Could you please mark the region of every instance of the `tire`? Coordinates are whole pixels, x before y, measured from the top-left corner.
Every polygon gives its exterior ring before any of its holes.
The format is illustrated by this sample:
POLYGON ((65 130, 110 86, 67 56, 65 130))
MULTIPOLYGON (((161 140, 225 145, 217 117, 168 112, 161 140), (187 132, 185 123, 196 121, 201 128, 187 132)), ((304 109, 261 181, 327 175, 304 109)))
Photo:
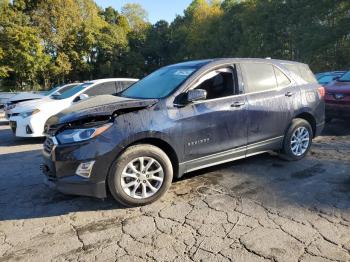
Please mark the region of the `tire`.
POLYGON ((303 119, 297 118, 292 120, 292 122, 288 130, 285 135, 282 149, 280 155, 281 158, 288 161, 295 161, 303 159, 307 154, 312 144, 313 133, 310 123, 303 119), (309 140, 306 146, 306 137, 302 139, 302 137, 306 135, 307 132, 309 140), (297 137, 297 134, 301 134, 300 141, 297 137), (302 130, 304 133, 297 133, 302 130), (295 145, 300 144, 300 147, 295 145), (293 139, 293 144, 292 142, 293 139))
POLYGON ((147 144, 139 144, 128 148, 123 152, 113 164, 108 177, 108 185, 111 193, 115 200, 124 206, 131 207, 146 205, 155 201, 162 197, 167 191, 172 183, 173 175, 173 169, 172 164, 168 156, 159 148, 155 146, 147 144), (150 166, 147 170, 148 163, 150 166), (157 170, 162 170, 156 173, 157 170))

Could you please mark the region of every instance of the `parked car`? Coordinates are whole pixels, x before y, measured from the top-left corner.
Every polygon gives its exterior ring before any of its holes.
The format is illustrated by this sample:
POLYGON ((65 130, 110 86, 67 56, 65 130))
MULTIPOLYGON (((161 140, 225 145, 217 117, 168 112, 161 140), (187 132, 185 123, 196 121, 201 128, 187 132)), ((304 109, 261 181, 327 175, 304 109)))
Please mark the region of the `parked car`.
POLYGON ((61 86, 56 87, 46 92, 38 93, 32 93, 26 92, 15 95, 10 98, 9 99, 4 106, 5 114, 5 118, 9 119, 11 115, 11 111, 20 103, 27 102, 33 102, 33 100, 36 100, 45 98, 49 98, 52 96, 58 95, 76 86, 82 84, 80 83, 70 83, 72 84, 68 84, 61 86))
POLYGON ((328 72, 316 74, 317 81, 322 85, 326 85, 330 83, 344 75, 347 72, 345 71, 331 71, 333 72, 328 72))
POLYGON ((334 118, 338 118, 342 119, 346 118, 350 118, 350 71, 349 71, 337 80, 326 86, 326 94, 325 98, 326 106, 326 118, 327 122, 332 120, 334 118))
POLYGON ((107 95, 89 99, 71 107, 48 119, 45 130, 47 135, 43 150, 44 162, 41 167, 49 183, 63 193, 106 198, 108 189, 116 200, 125 206, 136 206, 150 203, 158 199, 167 191, 174 177, 178 178, 188 172, 274 150, 287 160, 300 160, 308 153, 312 139, 322 131, 324 124, 324 88, 318 84, 313 74, 307 65, 299 63, 266 59, 215 59, 181 63, 162 68, 144 78, 116 96, 107 95), (298 73, 291 72, 286 66, 291 68, 298 73))
POLYGON ((105 79, 90 81, 74 87, 58 95, 46 99, 42 99, 34 103, 25 102, 15 107, 12 111, 9 122, 13 132, 17 137, 43 137, 44 126, 47 119, 65 109, 78 102, 87 98, 105 94, 113 94, 121 91, 138 81, 137 79, 116 78, 114 79, 105 79))

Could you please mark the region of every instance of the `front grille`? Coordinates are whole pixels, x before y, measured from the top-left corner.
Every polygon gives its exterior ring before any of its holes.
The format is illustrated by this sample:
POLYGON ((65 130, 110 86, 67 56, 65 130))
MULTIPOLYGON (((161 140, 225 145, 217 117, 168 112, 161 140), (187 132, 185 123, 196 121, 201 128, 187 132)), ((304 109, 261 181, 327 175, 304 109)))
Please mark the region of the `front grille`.
POLYGON ((43 145, 43 148, 46 153, 51 154, 52 150, 53 150, 54 144, 53 140, 51 138, 47 137, 43 145))

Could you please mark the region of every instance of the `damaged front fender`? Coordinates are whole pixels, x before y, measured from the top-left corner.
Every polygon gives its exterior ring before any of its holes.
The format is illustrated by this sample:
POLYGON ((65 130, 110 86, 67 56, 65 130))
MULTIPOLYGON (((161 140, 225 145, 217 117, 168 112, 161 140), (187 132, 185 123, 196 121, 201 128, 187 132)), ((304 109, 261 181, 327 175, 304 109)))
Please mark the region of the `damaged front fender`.
POLYGON ((62 111, 56 115, 49 118, 46 123, 45 128, 45 132, 52 135, 57 131, 68 124, 77 126, 92 123, 103 123, 118 115, 143 109, 151 106, 157 103, 158 99, 146 99, 148 100, 133 99, 108 95, 101 95, 75 104, 69 108, 62 111))

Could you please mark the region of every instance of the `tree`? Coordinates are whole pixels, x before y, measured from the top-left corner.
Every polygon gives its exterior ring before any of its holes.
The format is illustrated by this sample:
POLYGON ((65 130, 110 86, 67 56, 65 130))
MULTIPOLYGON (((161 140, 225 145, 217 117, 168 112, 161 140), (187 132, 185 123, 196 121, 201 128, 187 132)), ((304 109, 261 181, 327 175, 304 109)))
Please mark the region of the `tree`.
POLYGON ((0 70, 2 77, 12 77, 18 86, 23 90, 28 87, 31 88, 38 88, 37 77, 43 72, 49 61, 49 57, 44 53, 44 49, 38 31, 30 26, 29 21, 25 14, 17 10, 10 8, 9 4, 2 3, 1 6, 0 31, 0 53, 1 63, 0 70))
POLYGON ((108 7, 102 12, 101 13, 107 23, 108 22, 110 24, 116 24, 118 19, 119 15, 118 11, 116 10, 112 7, 108 7))
POLYGON ((148 15, 146 11, 147 10, 144 10, 140 4, 132 3, 128 3, 122 7, 121 13, 127 20, 128 21, 131 28, 136 31, 142 31, 148 24, 148 15))
POLYGON ((146 36, 146 40, 142 52, 144 57, 146 61, 146 66, 147 64, 146 71, 147 73, 151 72, 167 64, 171 63, 171 59, 170 54, 172 53, 171 46, 171 38, 169 26, 168 22, 161 20, 151 27, 148 31, 146 36))
POLYGON ((159 21, 153 25, 148 22, 147 13, 139 4, 128 4, 123 7, 120 13, 111 7, 104 9, 98 7, 93 0, 0 0, 0 72, 1 84, 8 83, 19 88, 36 88, 39 84, 47 87, 54 83, 60 83, 75 80, 85 80, 106 77, 141 77, 162 66, 184 60, 223 57, 268 57, 301 61, 310 64, 314 71, 323 70, 350 69, 350 0, 193 0, 182 16, 177 16, 173 22, 159 21))
POLYGON ((50 78, 54 78, 56 82, 64 82, 68 79, 73 80, 82 80, 91 78, 92 66, 96 57, 96 47, 101 30, 109 25, 99 14, 99 10, 95 3, 91 0, 81 0, 77 1, 73 0, 48 0, 39 3, 32 16, 33 24, 41 33, 42 38, 44 39, 45 51, 51 56, 51 61, 50 78))
POLYGON ((220 49, 220 45, 218 45, 218 40, 217 33, 223 13, 220 5, 220 1, 194 0, 186 10, 183 17, 177 17, 172 25, 172 34, 175 38, 175 42, 178 42, 179 53, 181 56, 176 58, 176 60, 189 59, 194 59, 214 57, 216 56, 220 49))

